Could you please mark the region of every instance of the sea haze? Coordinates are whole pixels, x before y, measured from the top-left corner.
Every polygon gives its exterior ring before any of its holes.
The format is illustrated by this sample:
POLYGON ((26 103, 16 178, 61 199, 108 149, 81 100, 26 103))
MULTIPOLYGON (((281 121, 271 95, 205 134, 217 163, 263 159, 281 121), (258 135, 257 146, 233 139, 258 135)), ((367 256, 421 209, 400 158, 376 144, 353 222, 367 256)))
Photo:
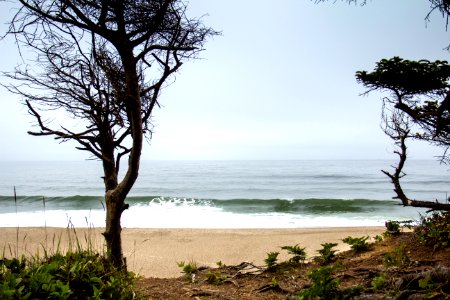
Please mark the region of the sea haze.
MULTIPOLYGON (((141 164, 140 176, 127 201, 131 208, 123 213, 123 227, 174 228, 278 228, 383 225, 386 220, 418 219, 426 210, 402 207, 397 200, 392 200, 393 192, 389 180, 380 170, 390 170, 395 161, 371 160, 322 161, 146 161, 141 164)), ((78 227, 94 226, 102 227, 104 223, 103 192, 101 163, 94 161, 78 161, 74 162, 0 162, 0 226, 53 226, 64 227, 71 223, 78 227), (15 186, 17 194, 16 202, 13 198, 15 186)), ((449 167, 432 160, 412 160, 407 163, 404 189, 411 198, 444 202, 447 198, 449 167)))

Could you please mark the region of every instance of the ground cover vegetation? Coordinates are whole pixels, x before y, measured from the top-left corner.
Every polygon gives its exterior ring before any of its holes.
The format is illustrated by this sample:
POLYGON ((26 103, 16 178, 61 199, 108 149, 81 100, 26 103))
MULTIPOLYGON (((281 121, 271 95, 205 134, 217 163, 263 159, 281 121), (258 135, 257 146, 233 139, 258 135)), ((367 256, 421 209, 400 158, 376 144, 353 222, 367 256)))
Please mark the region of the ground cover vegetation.
POLYGON ((348 237, 344 239, 350 250, 338 253, 335 249, 338 243, 323 243, 321 249, 308 257, 302 245, 284 246, 268 252, 264 265, 259 266, 249 262, 228 266, 219 260, 214 268, 200 265, 194 261, 177 263, 180 269, 180 277, 171 279, 153 278, 143 278, 117 267, 108 260, 105 254, 101 255, 94 251, 89 241, 82 246, 74 228, 68 228, 67 234, 71 234, 69 252, 60 251, 60 237, 53 238, 47 249, 43 243, 42 256, 17 256, 14 247, 5 248, 0 263, 0 299, 7 299, 448 299, 450 295, 450 213, 437 212, 423 217, 418 223, 409 222, 406 226, 399 222, 391 221, 386 223, 386 230, 382 237, 348 237), (284 251, 288 254, 288 260, 280 261, 277 256, 284 251), (392 223, 401 225, 392 230, 392 223))
POLYGON ((17 230, 17 237, 15 245, 5 245, 0 257, 0 299, 10 300, 17 299, 138 299, 135 290, 136 283, 139 278, 136 274, 117 267, 107 257, 106 253, 99 254, 98 247, 90 228, 83 236, 79 236, 74 226, 69 223, 65 235, 54 235, 45 239, 35 253, 26 251, 27 247, 26 242, 19 240, 19 226, 17 230), (24 243, 20 248, 24 249, 23 254, 19 255, 19 244, 24 243))
POLYGON ((244 262, 239 265, 227 266, 220 262, 216 268, 201 266, 192 261, 179 267, 183 275, 174 279, 147 278, 139 280, 137 284, 138 295, 156 299, 448 299, 450 295, 450 267, 449 227, 450 213, 435 212, 414 223, 403 224, 395 221, 387 222, 386 230, 382 237, 351 237, 344 239, 348 242, 350 250, 337 253, 335 243, 324 243, 314 256, 307 257, 296 250, 303 249, 301 245, 287 246, 268 252, 264 265, 258 266, 250 262, 244 262), (282 251, 287 251, 291 258, 280 262, 278 256, 282 251), (396 231, 392 231, 391 223, 400 224, 396 231), (364 245, 361 249, 353 245, 364 245))
POLYGON ((8 259, 4 258, 0 260, 0 298, 5 300, 24 299, 135 299, 134 286, 138 278, 135 274, 118 269, 103 256, 89 251, 78 251, 62 254, 56 254, 41 258, 35 257, 30 259, 23 256, 18 258, 8 259))

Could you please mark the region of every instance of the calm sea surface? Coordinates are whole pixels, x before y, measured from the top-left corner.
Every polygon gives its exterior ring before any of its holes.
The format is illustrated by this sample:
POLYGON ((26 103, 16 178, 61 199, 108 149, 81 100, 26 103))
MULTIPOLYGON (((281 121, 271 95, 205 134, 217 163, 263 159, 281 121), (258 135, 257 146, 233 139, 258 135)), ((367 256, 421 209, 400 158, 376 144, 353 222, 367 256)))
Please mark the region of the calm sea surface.
MULTIPOLYGON (((371 160, 351 161, 144 161, 141 166, 140 176, 127 201, 131 208, 123 213, 123 227, 174 228, 180 227, 197 228, 275 228, 383 225, 386 220, 418 219, 426 210, 402 207, 397 200, 392 200, 393 192, 389 180, 380 170, 390 170, 395 161, 371 160)), ((91 226, 102 227, 104 222, 102 174, 101 163, 93 161, 71 162, 0 162, 0 226, 67 226, 70 222, 79 227, 91 226), (15 186, 17 193, 17 202, 13 196, 15 186)), ((446 201, 449 188, 449 166, 441 165, 435 161, 411 161, 407 162, 404 188, 409 196, 417 199, 446 201)))

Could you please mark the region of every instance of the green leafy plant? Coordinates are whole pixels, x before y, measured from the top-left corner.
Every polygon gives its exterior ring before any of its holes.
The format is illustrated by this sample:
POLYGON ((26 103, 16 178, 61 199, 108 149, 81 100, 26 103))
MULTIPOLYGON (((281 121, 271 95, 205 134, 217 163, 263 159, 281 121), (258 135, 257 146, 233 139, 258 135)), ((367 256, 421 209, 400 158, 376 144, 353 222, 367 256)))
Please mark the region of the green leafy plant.
POLYGON ((227 266, 221 261, 217 261, 216 264, 219 268, 227 266))
POLYGON ((353 249, 357 253, 369 250, 371 246, 367 241, 369 238, 369 236, 356 238, 348 236, 348 237, 342 240, 345 243, 349 244, 352 250, 353 249))
POLYGON ((270 252, 268 253, 267 254, 267 258, 264 260, 266 264, 267 268, 267 270, 271 272, 275 270, 276 269, 279 252, 270 252))
POLYGON ((192 283, 194 283, 196 280, 196 274, 198 271, 198 266, 196 262, 192 261, 191 261, 188 263, 184 262, 186 261, 180 261, 182 262, 177 262, 178 267, 180 267, 185 275, 185 278, 192 283))
POLYGON ((321 244, 323 248, 317 251, 320 255, 318 258, 318 260, 321 265, 325 265, 330 263, 334 261, 336 257, 335 252, 336 254, 337 250, 332 249, 337 246, 337 243, 323 243, 325 244, 321 244))
POLYGON ((0 298, 5 300, 14 299, 133 299, 134 295, 133 286, 137 278, 133 273, 118 269, 102 256, 88 251, 68 252, 63 255, 59 253, 42 259, 34 258, 28 259, 22 258, 0 259, 0 298))
POLYGON ((206 282, 210 283, 208 284, 218 285, 222 284, 226 277, 224 276, 219 272, 209 272, 205 275, 206 277, 206 282))
POLYGON ((433 250, 436 250, 446 248, 450 245, 450 212, 434 212, 431 216, 427 217, 421 217, 421 223, 414 229, 421 242, 426 245, 433 247, 433 250))
POLYGON ((271 282, 271 287, 274 288, 278 288, 279 286, 278 280, 274 277, 272 277, 271 282))
POLYGON ((196 262, 195 261, 191 261, 188 263, 184 262, 186 261, 180 261, 182 262, 177 262, 178 267, 182 269, 182 272, 186 274, 186 275, 190 275, 195 274, 198 270, 198 266, 196 262))
POLYGON ((376 242, 380 242, 383 241, 383 237, 379 235, 376 235, 374 238, 374 239, 376 242))
POLYGON ((407 252, 405 249, 405 245, 403 244, 395 248, 390 252, 386 253, 384 256, 384 265, 387 267, 396 267, 400 269, 404 269, 410 265, 410 259, 407 254, 407 252))
POLYGON ((421 289, 423 289, 427 290, 435 288, 435 284, 433 283, 431 275, 429 275, 423 278, 418 281, 418 284, 421 289))
POLYGON ((333 276, 334 268, 333 266, 322 266, 312 271, 308 275, 312 282, 312 285, 308 288, 302 290, 298 296, 298 300, 311 299, 339 299, 341 294, 342 293, 338 290, 339 280, 333 276))
POLYGON ((389 220, 391 221, 386 221, 385 224, 386 230, 385 234, 388 235, 398 235, 400 232, 400 222, 396 221, 393 221, 389 220))
POLYGON ((372 280, 371 285, 374 291, 376 291, 383 290, 385 287, 387 283, 386 276, 385 274, 380 274, 382 275, 377 276, 372 280))
POLYGON ((302 262, 306 259, 306 255, 305 248, 301 248, 298 244, 294 246, 287 246, 281 247, 281 249, 289 251, 287 252, 292 255, 292 258, 288 261, 295 264, 298 264, 301 260, 302 262))

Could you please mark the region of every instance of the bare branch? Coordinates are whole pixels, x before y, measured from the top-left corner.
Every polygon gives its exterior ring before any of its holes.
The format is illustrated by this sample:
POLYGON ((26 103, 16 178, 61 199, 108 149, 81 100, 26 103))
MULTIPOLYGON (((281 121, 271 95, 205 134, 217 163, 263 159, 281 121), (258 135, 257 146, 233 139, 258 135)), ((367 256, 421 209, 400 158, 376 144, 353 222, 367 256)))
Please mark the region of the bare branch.
POLYGON ((393 151, 399 156, 399 161, 397 166, 393 166, 394 170, 394 174, 384 170, 381 171, 390 178, 394 186, 394 191, 396 195, 393 199, 399 199, 404 206, 408 206, 428 208, 431 210, 443 210, 450 211, 450 204, 444 203, 440 203, 436 200, 436 202, 419 200, 413 200, 407 197, 402 188, 400 181, 406 175, 403 171, 407 157, 407 152, 406 139, 411 138, 408 118, 400 111, 396 111, 388 117, 385 117, 385 133, 394 140, 399 150, 393 151))
POLYGON ((151 137, 151 117, 161 91, 169 79, 181 66, 182 62, 196 57, 208 38, 218 33, 207 27, 198 19, 188 19, 186 15, 186 2, 181 0, 137 1, 126 0, 122 1, 20 0, 21 7, 11 21, 8 33, 14 36, 18 45, 36 54, 33 68, 18 68, 8 76, 15 82, 6 89, 23 97, 31 115, 36 119, 40 131, 29 133, 35 135, 51 135, 60 141, 74 140, 80 145, 77 149, 89 152, 103 162, 106 211, 107 215, 104 235, 107 243, 108 253, 114 264, 121 269, 124 265, 120 234, 120 216, 128 206, 124 200, 138 177, 144 135, 151 137), (63 119, 64 126, 57 130, 51 129, 42 116, 50 114, 54 111, 63 112, 84 125, 82 131, 77 123, 72 129, 63 119), (121 159, 128 155, 128 165, 124 176, 119 182, 118 175, 121 159))

